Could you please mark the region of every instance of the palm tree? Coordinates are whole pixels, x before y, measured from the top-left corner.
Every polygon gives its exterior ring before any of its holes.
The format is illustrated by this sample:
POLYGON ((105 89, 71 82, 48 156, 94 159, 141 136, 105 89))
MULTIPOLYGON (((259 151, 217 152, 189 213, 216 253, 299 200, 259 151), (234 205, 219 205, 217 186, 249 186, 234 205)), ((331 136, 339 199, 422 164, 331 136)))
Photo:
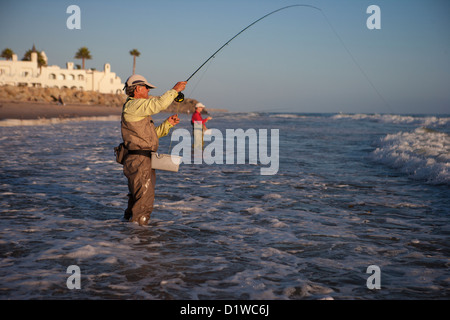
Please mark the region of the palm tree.
POLYGON ((33 45, 32 49, 27 50, 22 59, 22 61, 31 61, 31 53, 36 52, 38 56, 38 67, 46 66, 47 64, 46 60, 44 58, 40 52, 36 50, 35 45, 33 45))
POLYGON ((92 59, 92 56, 91 56, 89 51, 87 47, 81 47, 77 52, 74 58, 77 59, 82 59, 82 69, 85 69, 85 60, 88 59, 88 60, 92 59))
POLYGON ((2 52, 0 56, 1 58, 5 58, 7 60, 11 60, 13 55, 14 55, 14 54, 13 50, 9 48, 5 48, 2 52))
POLYGON ((140 52, 136 49, 134 49, 128 53, 133 56, 133 73, 131 74, 135 74, 136 61, 136 57, 139 57, 140 56, 140 52))

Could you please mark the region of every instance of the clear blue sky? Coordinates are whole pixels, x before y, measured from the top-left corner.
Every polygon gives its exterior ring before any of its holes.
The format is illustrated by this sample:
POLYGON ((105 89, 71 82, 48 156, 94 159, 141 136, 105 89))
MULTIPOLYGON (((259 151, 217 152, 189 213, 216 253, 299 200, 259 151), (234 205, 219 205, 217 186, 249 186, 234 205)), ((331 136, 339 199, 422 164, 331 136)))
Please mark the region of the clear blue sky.
POLYGON ((321 8, 359 65, 370 80, 369 82, 347 52, 320 12, 309 8, 293 8, 276 13, 258 23, 237 38, 191 79, 185 92, 186 96, 200 100, 209 108, 223 108, 233 111, 395 113, 450 113, 450 0, 323 0, 319 1, 307 0, 185 0, 119 1, 3 0, 0 5, 0 50, 11 47, 21 60, 26 50, 34 45, 47 53, 49 64, 64 67, 68 60, 81 64, 73 55, 82 46, 88 47, 94 59, 86 62, 86 67, 101 70, 107 61, 123 82, 132 73, 132 57, 128 52, 136 47, 142 54, 137 60, 137 71, 158 87, 153 94, 161 94, 178 82, 187 79, 214 51, 251 22, 276 9, 293 4, 310 4, 321 8), (67 7, 74 4, 81 8, 81 30, 70 30, 66 28, 67 7), (381 8, 381 30, 370 30, 366 27, 367 7, 374 4, 381 8))

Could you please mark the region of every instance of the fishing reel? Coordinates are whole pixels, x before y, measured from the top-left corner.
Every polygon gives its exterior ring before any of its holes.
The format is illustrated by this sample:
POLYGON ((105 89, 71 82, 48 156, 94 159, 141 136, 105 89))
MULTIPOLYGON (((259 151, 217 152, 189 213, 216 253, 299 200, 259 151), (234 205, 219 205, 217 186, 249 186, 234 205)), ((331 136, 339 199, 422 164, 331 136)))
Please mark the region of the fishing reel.
POLYGON ((178 95, 174 100, 174 101, 179 102, 185 101, 184 100, 184 94, 181 92, 179 92, 178 95))

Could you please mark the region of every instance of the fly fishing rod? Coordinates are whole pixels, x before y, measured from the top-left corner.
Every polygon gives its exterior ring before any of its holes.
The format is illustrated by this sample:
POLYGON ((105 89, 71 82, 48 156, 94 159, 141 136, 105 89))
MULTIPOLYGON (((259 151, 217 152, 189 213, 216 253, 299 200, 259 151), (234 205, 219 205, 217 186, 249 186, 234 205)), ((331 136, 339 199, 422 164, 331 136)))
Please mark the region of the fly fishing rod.
MULTIPOLYGON (((218 53, 233 40, 245 31, 255 24, 267 17, 273 14, 282 10, 294 7, 307 7, 315 9, 321 11, 321 9, 311 5, 302 4, 299 4, 295 5, 289 5, 273 11, 267 14, 253 22, 249 25, 243 29, 224 44, 216 51, 202 64, 192 73, 186 81, 188 82, 194 75, 218 53)), ((184 99, 184 95, 181 91, 175 99, 176 102, 182 102, 184 99)))

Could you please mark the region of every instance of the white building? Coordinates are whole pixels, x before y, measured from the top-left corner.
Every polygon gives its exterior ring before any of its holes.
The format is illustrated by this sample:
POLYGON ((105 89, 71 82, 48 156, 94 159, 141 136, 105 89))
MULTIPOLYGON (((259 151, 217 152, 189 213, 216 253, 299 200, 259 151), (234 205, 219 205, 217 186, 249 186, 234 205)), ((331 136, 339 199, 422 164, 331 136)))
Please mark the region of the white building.
MULTIPOLYGON (((36 52, 31 52, 31 61, 18 61, 17 55, 13 55, 12 60, 0 60, 0 85, 26 86, 37 87, 46 87, 69 88, 90 91, 96 91, 102 93, 123 93, 122 89, 124 85, 116 74, 112 72, 110 64, 106 63, 103 71, 86 70, 74 69, 74 62, 67 62, 67 69, 62 69, 58 66, 48 66, 38 67, 38 56, 36 52)), ((46 56, 43 51, 41 54, 46 61, 46 56)))

